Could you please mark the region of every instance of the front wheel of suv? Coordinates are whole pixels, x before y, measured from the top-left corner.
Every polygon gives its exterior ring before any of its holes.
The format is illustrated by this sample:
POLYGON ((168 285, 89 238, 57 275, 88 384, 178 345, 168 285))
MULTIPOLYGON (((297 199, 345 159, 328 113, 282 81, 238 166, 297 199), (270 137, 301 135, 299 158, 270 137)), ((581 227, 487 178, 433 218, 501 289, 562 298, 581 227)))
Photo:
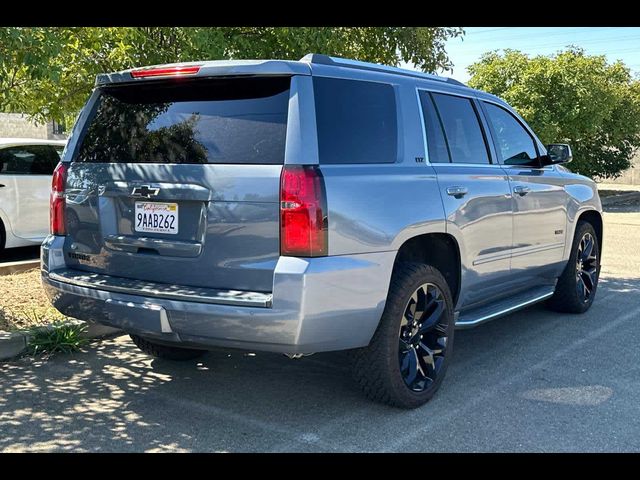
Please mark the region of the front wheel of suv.
POLYGON ((558 280, 554 294, 547 303, 548 307, 555 311, 569 313, 584 313, 589 309, 595 297, 600 271, 600 261, 599 240, 593 226, 589 222, 580 221, 577 225, 569 261, 562 274, 558 280))
POLYGON ((409 263, 404 263, 397 266, 392 278, 385 308, 379 325, 368 347, 354 351, 354 377, 366 396, 373 400, 402 408, 417 408, 432 398, 443 380, 452 351, 454 330, 453 301, 447 282, 438 270, 428 265, 409 263))
POLYGON ((206 353, 206 350, 194 349, 190 349, 163 345, 153 342, 147 339, 130 333, 130 337, 138 348, 145 353, 154 357, 178 361, 195 359, 206 353))

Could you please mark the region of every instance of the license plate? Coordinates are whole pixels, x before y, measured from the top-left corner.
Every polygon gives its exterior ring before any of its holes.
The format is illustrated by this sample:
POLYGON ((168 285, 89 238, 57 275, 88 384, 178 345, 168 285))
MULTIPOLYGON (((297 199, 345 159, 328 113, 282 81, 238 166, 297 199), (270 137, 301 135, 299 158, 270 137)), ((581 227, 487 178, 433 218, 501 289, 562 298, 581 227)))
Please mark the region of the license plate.
POLYGON ((173 234, 178 234, 178 225, 179 215, 178 204, 174 203, 144 202, 135 202, 135 216, 134 231, 139 232, 173 234))

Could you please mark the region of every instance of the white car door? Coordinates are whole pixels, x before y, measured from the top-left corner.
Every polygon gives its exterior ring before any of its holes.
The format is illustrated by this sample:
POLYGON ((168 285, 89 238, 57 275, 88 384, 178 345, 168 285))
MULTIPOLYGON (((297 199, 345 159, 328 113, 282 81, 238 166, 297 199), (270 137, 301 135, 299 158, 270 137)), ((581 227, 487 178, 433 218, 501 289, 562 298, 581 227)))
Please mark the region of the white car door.
POLYGON ((9 220, 13 233, 18 237, 34 240, 43 239, 49 232, 49 196, 52 172, 60 159, 58 151, 59 147, 47 145, 26 145, 8 147, 0 150, 0 184, 4 185, 2 189, 2 207, 9 220))

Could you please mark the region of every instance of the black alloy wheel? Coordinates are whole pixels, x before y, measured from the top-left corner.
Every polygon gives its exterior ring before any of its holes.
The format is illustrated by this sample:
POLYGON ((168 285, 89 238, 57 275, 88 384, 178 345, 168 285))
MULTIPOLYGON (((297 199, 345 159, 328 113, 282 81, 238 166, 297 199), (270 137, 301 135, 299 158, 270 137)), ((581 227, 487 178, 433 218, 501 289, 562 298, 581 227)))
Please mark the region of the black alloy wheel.
POLYGON ((405 262, 397 264, 393 273, 385 307, 377 329, 367 347, 353 351, 353 372, 354 378, 366 396, 373 400, 400 408, 417 408, 429 401, 438 390, 444 378, 452 355, 454 339, 454 303, 449 286, 443 275, 431 265, 405 262))
POLYGON ((589 302, 593 293, 597 283, 598 263, 596 242, 592 234, 588 232, 583 235, 578 247, 576 263, 576 288, 578 296, 584 303, 589 302))
POLYGON ((407 303, 400 326, 399 341, 399 354, 400 370, 405 383, 413 392, 421 392, 434 383, 443 365, 447 342, 447 317, 444 313, 446 306, 442 293, 435 284, 426 283, 417 288, 407 303))
POLYGON ((579 221, 575 233, 569 259, 562 274, 557 281, 554 294, 547 302, 547 306, 555 311, 566 313, 585 313, 591 306, 595 297, 599 279, 600 269, 600 248, 601 244, 595 228, 591 223, 584 221, 579 221))

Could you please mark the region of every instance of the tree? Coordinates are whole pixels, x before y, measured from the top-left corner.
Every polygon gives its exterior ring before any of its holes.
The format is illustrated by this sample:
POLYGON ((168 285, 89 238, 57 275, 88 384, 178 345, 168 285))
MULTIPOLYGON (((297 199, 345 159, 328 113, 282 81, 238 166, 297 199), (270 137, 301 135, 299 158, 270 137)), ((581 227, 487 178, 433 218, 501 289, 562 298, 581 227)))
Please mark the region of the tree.
POLYGON ((607 63, 605 56, 589 56, 575 46, 551 56, 536 56, 532 58, 521 52, 513 50, 485 53, 478 62, 467 68, 472 76, 468 84, 475 88, 487 91, 502 98, 514 107, 532 127, 543 143, 570 143, 573 149, 574 160, 570 166, 572 170, 585 175, 606 178, 619 176, 620 172, 630 166, 630 160, 640 143, 640 84, 632 78, 629 69, 621 62, 607 63))
POLYGON ((49 68, 49 59, 54 58, 60 54, 61 47, 52 29, 46 28, 29 29, 9 28, 0 28, 0 111, 24 111, 26 98, 22 93, 27 89, 28 85, 46 78, 55 80, 60 72, 49 68))
POLYGON ((108 28, 102 27, 39 28, 3 27, 0 32, 0 111, 18 111, 30 114, 38 121, 69 119, 75 117, 92 90, 96 74, 140 66, 164 63, 210 59, 275 58, 298 60, 307 53, 314 52, 394 65, 402 61, 410 62, 425 71, 433 72, 440 68, 449 70, 451 65, 444 48, 445 40, 463 34, 462 28, 424 27, 331 27, 327 28, 307 27, 217 27, 213 28, 125 27, 108 28))

